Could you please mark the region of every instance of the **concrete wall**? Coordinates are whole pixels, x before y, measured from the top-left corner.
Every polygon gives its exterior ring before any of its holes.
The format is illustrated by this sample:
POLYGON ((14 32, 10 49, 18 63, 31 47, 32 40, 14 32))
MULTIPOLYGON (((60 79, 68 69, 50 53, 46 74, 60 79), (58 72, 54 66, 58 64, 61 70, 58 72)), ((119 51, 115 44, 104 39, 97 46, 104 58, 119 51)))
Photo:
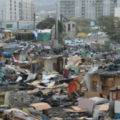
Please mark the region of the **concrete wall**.
POLYGON ((57 8, 58 8, 59 17, 58 17, 59 19, 61 14, 66 17, 68 18, 71 17, 78 17, 90 19, 94 20, 99 17, 102 16, 109 16, 110 14, 114 14, 114 9, 117 5, 118 8, 120 5, 120 0, 117 0, 117 2, 114 0, 59 0, 59 2, 57 3, 59 3, 57 8), (73 2, 72 4, 69 2, 73 2))
POLYGON ((119 17, 120 19, 120 7, 116 8, 115 9, 115 14, 114 12, 115 17, 119 17))
POLYGON ((76 23, 72 21, 68 21, 70 22, 67 22, 63 25, 65 25, 65 39, 71 39, 75 38, 76 32, 76 23))
POLYGON ((34 18, 35 9, 35 5, 30 1, 32 0, 0 0, 0 21, 12 21, 25 20, 30 21, 28 20, 33 20, 34 18))
POLYGON ((50 72, 51 72, 55 71, 53 65, 55 62, 57 65, 57 59, 51 59, 49 60, 45 60, 44 63, 45 69, 50 72))
MULTIPOLYGON (((60 0, 58 1, 58 14, 59 14, 59 16, 62 15, 67 18, 75 17, 75 0, 60 0)), ((59 17, 60 18, 60 17, 59 17)))
POLYGON ((18 22, 1 22, 0 24, 0 28, 3 28, 9 30, 13 30, 14 31, 20 29, 34 29, 34 21, 20 21, 18 22))

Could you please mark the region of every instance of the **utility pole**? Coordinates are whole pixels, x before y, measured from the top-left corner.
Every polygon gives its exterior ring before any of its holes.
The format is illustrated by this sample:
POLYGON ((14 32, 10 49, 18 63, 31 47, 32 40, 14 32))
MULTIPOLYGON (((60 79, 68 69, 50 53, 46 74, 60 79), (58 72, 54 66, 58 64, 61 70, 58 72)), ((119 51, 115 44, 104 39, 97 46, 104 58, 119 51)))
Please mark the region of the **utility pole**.
POLYGON ((19 30, 19 19, 17 22, 17 30, 19 30))
POLYGON ((3 21, 3 16, 4 14, 2 9, 1 13, 2 17, 2 23, 3 21))
POLYGON ((58 4, 59 0, 57 0, 56 7, 56 40, 58 40, 58 4))
POLYGON ((36 14, 34 12, 34 30, 36 30, 36 14))
POLYGON ((0 18, 1 19, 0 22, 0 26, 2 29, 2 27, 4 20, 4 11, 2 9, 0 12, 1 17, 0 18))

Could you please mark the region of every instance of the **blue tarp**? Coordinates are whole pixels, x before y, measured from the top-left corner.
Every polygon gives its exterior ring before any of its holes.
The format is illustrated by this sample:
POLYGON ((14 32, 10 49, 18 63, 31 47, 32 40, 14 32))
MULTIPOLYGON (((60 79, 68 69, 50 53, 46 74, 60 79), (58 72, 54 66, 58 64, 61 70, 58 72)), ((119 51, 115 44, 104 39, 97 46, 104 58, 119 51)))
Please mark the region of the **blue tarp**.
POLYGON ((36 39, 37 41, 38 39, 38 33, 36 31, 32 31, 32 32, 34 35, 36 39))
POLYGON ((6 76, 2 73, 0 73, 0 78, 4 78, 2 77, 6 76))
POLYGON ((1 84, 5 75, 2 73, 0 73, 0 84, 1 84))
POLYGON ((0 67, 4 67, 5 65, 5 63, 0 61, 0 67))
POLYGON ((2 52, 2 56, 6 58, 6 57, 10 57, 14 54, 11 52, 2 52))

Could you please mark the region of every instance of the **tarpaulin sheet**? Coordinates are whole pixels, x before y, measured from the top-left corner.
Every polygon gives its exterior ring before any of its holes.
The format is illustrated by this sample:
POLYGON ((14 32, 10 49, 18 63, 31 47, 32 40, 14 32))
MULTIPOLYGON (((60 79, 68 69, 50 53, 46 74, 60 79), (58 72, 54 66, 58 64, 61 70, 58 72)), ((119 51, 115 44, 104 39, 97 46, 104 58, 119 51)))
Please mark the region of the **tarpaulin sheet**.
POLYGON ((5 57, 11 57, 13 53, 11 52, 2 52, 2 56, 5 57))
POLYGON ((38 40, 43 41, 47 40, 51 40, 51 34, 49 33, 39 33, 38 36, 38 40))

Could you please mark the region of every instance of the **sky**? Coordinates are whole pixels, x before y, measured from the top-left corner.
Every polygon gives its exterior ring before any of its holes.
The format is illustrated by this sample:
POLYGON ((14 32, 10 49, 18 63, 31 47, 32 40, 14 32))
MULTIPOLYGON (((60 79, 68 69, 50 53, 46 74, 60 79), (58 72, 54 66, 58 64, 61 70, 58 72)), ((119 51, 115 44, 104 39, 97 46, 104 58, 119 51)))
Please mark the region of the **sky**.
POLYGON ((38 11, 45 11, 43 10, 48 11, 50 11, 53 10, 51 11, 55 10, 55 4, 56 6, 55 1, 57 0, 31 0, 36 4, 37 10, 38 11))

